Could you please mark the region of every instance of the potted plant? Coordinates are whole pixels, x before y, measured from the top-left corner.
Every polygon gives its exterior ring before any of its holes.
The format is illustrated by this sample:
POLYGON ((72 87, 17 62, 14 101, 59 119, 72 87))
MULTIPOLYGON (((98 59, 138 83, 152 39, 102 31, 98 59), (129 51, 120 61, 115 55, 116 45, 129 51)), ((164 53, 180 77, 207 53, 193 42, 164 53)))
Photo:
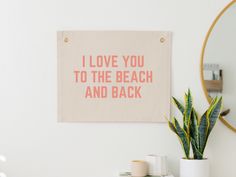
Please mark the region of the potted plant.
POLYGON ((185 94, 185 105, 181 104, 177 99, 173 97, 173 101, 177 108, 178 108, 182 115, 183 123, 182 127, 179 122, 175 117, 171 118, 168 122, 170 128, 178 137, 183 149, 185 157, 180 160, 180 177, 209 177, 209 163, 208 159, 204 157, 204 151, 210 134, 218 118, 219 118, 222 106, 222 98, 215 97, 208 108, 201 117, 199 117, 193 106, 192 96, 190 90, 185 94), (190 154, 190 150, 192 146, 193 157, 190 154))

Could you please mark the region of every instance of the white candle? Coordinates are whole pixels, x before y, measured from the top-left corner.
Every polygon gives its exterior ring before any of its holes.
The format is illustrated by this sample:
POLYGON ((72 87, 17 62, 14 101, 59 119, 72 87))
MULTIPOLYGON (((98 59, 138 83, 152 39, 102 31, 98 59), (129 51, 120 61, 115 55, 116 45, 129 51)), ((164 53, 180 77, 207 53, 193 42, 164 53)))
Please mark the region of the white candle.
POLYGON ((133 162, 132 160, 131 167, 131 171, 132 177, 143 177, 147 175, 147 162, 140 160, 134 160, 133 162))

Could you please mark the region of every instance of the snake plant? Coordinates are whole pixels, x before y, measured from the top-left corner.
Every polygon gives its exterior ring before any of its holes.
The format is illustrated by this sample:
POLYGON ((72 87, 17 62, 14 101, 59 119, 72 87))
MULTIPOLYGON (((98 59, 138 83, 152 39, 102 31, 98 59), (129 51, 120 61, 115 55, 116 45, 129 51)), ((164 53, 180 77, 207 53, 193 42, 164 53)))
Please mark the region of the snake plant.
POLYGON ((222 106, 222 97, 215 97, 212 101, 210 105, 203 115, 199 117, 193 106, 193 102, 192 97, 190 90, 188 90, 188 91, 185 95, 185 103, 184 105, 179 102, 176 98, 172 97, 174 103, 181 113, 182 115, 183 121, 183 125, 181 126, 178 120, 174 117, 169 120, 168 121, 169 126, 172 131, 177 135, 184 151, 185 157, 187 159, 191 159, 190 154, 190 150, 192 146, 193 158, 196 159, 202 159, 204 158, 203 154, 210 134, 218 118, 219 118, 222 106))

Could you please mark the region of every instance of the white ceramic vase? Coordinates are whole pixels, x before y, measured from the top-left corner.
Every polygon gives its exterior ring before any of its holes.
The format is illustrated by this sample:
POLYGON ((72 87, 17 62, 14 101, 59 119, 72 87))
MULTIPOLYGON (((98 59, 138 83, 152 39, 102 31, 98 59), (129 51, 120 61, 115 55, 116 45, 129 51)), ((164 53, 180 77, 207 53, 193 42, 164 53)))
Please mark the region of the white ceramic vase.
POLYGON ((199 160, 193 159, 187 160, 189 159, 181 159, 180 162, 180 177, 209 177, 209 160, 207 159, 199 160))

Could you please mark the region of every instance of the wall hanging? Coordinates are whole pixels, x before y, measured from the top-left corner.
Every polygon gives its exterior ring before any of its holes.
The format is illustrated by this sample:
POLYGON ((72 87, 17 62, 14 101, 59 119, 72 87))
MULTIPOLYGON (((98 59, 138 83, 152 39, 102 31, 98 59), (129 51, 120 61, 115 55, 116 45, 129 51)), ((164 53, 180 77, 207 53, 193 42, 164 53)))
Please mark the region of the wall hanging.
POLYGON ((59 121, 68 122, 161 122, 165 121, 164 116, 169 116, 170 104, 170 69, 171 47, 171 32, 147 31, 60 31, 58 35, 58 109, 59 121))

